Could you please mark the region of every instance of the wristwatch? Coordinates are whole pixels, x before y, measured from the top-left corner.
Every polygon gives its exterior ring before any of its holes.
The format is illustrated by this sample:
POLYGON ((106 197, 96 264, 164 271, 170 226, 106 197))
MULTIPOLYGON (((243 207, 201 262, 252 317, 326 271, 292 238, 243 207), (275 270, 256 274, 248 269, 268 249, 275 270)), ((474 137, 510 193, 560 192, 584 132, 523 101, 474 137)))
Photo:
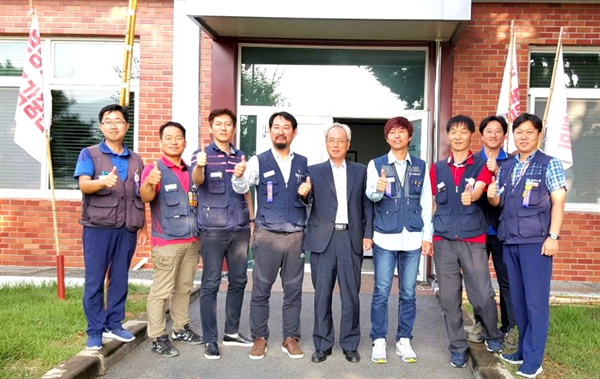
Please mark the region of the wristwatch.
POLYGON ((558 234, 554 233, 550 233, 549 232, 548 237, 550 237, 550 239, 555 240, 559 240, 560 238, 560 236, 558 234))

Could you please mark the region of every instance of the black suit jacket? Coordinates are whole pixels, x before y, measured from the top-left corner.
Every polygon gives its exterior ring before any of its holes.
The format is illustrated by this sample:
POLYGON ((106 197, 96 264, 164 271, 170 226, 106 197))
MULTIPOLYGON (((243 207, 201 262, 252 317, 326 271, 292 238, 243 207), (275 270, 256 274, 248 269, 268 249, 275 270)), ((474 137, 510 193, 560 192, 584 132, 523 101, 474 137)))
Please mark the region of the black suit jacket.
POLYGON ((348 209, 348 224, 353 253, 363 254, 362 239, 367 238, 371 239, 373 235, 373 204, 365 195, 366 185, 367 167, 363 164, 346 161, 347 187, 347 199, 338 199, 336 193, 331 162, 328 160, 322 163, 308 166, 307 173, 311 180, 312 188, 308 200, 311 205, 310 213, 307 224, 304 241, 304 249, 314 253, 322 253, 328 245, 333 235, 337 209, 339 201, 346 201, 348 209))

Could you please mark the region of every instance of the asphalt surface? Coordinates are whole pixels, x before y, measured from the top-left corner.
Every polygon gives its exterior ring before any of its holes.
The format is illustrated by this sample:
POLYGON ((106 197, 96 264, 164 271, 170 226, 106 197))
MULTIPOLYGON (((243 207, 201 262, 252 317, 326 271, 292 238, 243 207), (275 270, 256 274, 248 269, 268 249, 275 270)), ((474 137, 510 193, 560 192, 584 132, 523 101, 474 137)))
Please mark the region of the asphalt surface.
MULTIPOLYGON (((161 357, 151 352, 151 339, 146 339, 106 371, 103 377, 108 379, 129 378, 404 378, 475 378, 470 366, 460 369, 452 367, 449 363, 448 341, 438 300, 431 290, 421 290, 417 299, 417 316, 414 328, 413 348, 418 355, 418 363, 404 363, 395 353, 395 326, 397 322, 397 295, 392 295, 389 302, 390 324, 387 349, 388 364, 376 364, 370 361, 371 341, 369 337, 371 297, 369 293, 361 293, 361 342, 359 348, 362 360, 358 363, 351 363, 346 361, 339 345, 334 346, 333 353, 324 363, 313 363, 310 358, 315 349, 312 340, 313 315, 313 293, 304 292, 301 319, 303 336, 300 343, 304 351, 304 359, 291 359, 282 351, 281 310, 283 294, 275 291, 271 298, 270 338, 268 352, 263 360, 251 360, 248 356, 250 347, 224 346, 220 343, 221 360, 209 360, 203 357, 204 345, 194 346, 179 342, 173 344, 181 351, 179 356, 172 358, 161 357)), ((249 336, 249 308, 250 292, 246 292, 240 327, 242 333, 249 336)), ((190 305, 191 327, 200 333, 199 306, 197 297, 190 305)), ((218 296, 218 319, 224 320, 225 293, 220 292, 218 296)), ((339 296, 335 295, 333 308, 335 327, 339 330, 339 296)), ((220 321, 219 327, 221 339, 224 322, 220 321)))

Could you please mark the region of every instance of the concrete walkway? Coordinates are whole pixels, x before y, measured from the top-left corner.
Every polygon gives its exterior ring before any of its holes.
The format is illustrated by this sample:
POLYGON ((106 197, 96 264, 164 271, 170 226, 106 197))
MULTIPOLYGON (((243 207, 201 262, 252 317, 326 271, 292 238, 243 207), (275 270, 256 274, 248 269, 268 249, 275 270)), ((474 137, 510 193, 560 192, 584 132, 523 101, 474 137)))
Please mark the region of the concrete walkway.
MULTIPOLYGON (((98 352, 82 351, 46 374, 44 378, 93 378, 101 374, 108 378, 242 378, 279 378, 283 377, 318 378, 511 378, 510 373, 495 355, 487 352, 482 344, 471 344, 468 368, 459 369, 449 366, 448 342, 441 312, 434 288, 428 283, 419 283, 417 294, 417 317, 414 330, 413 346, 420 360, 414 364, 405 363, 395 354, 394 337, 397 320, 397 287, 395 283, 389 300, 390 323, 391 327, 388 334, 388 364, 375 364, 370 361, 371 341, 368 335, 370 328, 370 310, 373 276, 368 273, 363 273, 361 293, 361 328, 362 336, 359 352, 362 358, 359 363, 353 364, 345 361, 340 346, 334 346, 333 354, 324 363, 316 364, 309 361, 314 349, 312 341, 313 308, 313 292, 309 272, 305 277, 303 292, 303 307, 301 318, 303 335, 301 343, 306 356, 302 359, 291 359, 281 351, 281 315, 282 291, 278 281, 274 286, 271 302, 271 310, 269 350, 265 358, 255 362, 248 358, 249 348, 225 346, 220 344, 221 360, 208 360, 203 357, 203 347, 177 343, 176 347, 180 350, 180 356, 170 359, 159 357, 151 352, 151 341, 146 338, 146 326, 145 315, 140 315, 140 319, 128 322, 125 326, 137 336, 136 340, 126 344, 105 339, 103 349, 98 352)), ((552 301, 571 302, 588 301, 600 301, 600 284, 553 282, 552 301)), ((49 281, 55 279, 55 268, 41 268, 0 266, 0 285, 8 283, 49 281)), ((196 288, 190 308, 191 325, 196 331, 200 332, 199 309, 196 288)), ((247 290, 245 297, 240 329, 242 333, 249 335, 248 317, 250 294, 247 290)), ((151 270, 131 271, 130 278, 132 282, 151 284, 151 270)), ((82 284, 83 269, 66 269, 67 284, 82 284)), ((223 313, 227 280, 223 279, 218 299, 218 320, 223 320, 223 313)), ((335 327, 339 330, 339 296, 334 296, 334 315, 335 327)), ((466 320, 466 325, 470 324, 472 320, 466 320)), ((199 285, 200 273, 196 278, 199 285)))

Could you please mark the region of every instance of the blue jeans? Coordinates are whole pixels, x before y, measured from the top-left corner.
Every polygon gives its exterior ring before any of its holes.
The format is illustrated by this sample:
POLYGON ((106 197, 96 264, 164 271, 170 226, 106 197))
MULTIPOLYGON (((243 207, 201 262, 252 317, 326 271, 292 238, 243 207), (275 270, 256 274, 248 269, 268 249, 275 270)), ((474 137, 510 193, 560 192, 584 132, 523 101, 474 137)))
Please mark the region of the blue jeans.
POLYGON ((384 249, 374 243, 373 248, 374 276, 374 287, 371 308, 371 320, 372 328, 370 334, 371 339, 386 338, 388 326, 388 300, 394 276, 394 271, 397 266, 399 275, 398 282, 399 291, 398 316, 398 325, 396 335, 396 342, 401 338, 412 338, 412 331, 416 315, 416 281, 421 253, 421 249, 406 251, 392 251, 384 249))

